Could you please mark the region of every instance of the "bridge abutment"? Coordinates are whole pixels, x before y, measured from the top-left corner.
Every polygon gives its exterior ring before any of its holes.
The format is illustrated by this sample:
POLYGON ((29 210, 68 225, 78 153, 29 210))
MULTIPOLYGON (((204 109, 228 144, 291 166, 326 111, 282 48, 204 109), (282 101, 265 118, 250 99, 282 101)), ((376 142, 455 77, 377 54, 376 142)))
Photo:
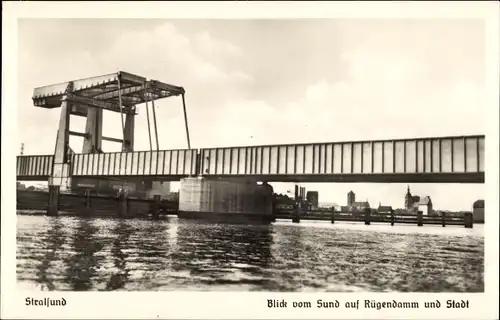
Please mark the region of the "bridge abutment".
POLYGON ((200 218, 221 220, 226 221, 239 220, 239 219, 252 221, 269 222, 273 221, 273 190, 271 186, 266 183, 259 185, 254 182, 242 180, 241 181, 198 178, 186 178, 181 180, 179 195, 179 205, 178 214, 180 218, 200 218))

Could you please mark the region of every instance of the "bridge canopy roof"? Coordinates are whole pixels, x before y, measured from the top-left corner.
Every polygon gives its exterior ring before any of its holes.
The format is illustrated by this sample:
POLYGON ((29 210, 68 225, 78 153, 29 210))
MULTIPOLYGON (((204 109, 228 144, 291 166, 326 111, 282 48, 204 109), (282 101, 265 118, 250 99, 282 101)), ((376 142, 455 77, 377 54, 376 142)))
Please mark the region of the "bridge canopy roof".
MULTIPOLYGON (((122 106, 127 107, 131 107, 146 102, 146 98, 145 92, 151 93, 151 97, 147 100, 153 99, 155 100, 184 94, 184 88, 153 80, 149 80, 144 77, 121 71, 104 75, 81 79, 50 85, 35 88, 32 99, 36 107, 51 108, 55 108, 60 107, 63 96, 69 93, 87 104, 92 103, 107 106, 119 106, 119 93, 121 94, 122 106), (89 98, 94 102, 88 102, 89 98)), ((112 110, 114 108, 104 107, 103 108, 112 110)))

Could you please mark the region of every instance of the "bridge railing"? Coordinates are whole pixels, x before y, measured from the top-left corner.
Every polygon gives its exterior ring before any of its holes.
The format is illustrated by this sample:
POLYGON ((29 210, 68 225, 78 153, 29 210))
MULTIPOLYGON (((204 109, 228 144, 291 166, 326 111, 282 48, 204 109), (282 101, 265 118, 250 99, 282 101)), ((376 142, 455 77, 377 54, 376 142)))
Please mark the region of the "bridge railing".
POLYGON ((196 170, 197 150, 194 149, 190 150, 186 149, 182 150, 145 151, 129 152, 104 153, 88 154, 75 154, 72 159, 72 176, 141 176, 145 175, 158 176, 187 176, 196 175, 196 170))
POLYGON ((20 156, 17 156, 16 173, 18 177, 47 177, 52 174, 53 162, 53 155, 24 155, 20 156))
MULTIPOLYGON (((209 176, 250 176, 254 175, 271 176, 295 176, 312 177, 341 175, 355 177, 360 174, 376 176, 380 174, 399 174, 444 173, 477 173, 484 174, 484 161, 485 135, 452 137, 393 140, 341 142, 309 144, 257 146, 240 147, 170 150, 83 154, 73 154, 71 160, 71 175, 76 176, 164 176, 177 177, 202 175, 209 176)), ((30 177, 48 177, 52 172, 53 155, 17 156, 17 176, 26 179, 30 177)))
POLYGON ((200 149, 201 158, 200 171, 201 175, 311 175, 334 174, 360 174, 445 173, 484 172, 484 147, 485 135, 436 138, 342 142, 308 144, 213 148, 200 149))

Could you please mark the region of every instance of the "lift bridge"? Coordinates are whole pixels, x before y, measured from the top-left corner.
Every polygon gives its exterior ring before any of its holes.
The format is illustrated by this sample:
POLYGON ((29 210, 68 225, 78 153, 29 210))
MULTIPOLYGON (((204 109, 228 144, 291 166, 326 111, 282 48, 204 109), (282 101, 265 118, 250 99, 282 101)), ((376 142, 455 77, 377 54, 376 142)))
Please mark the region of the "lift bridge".
POLYGON ((21 155, 17 157, 17 179, 30 181, 44 180, 55 186, 66 187, 71 177, 112 178, 150 178, 166 181, 174 181, 193 176, 224 179, 241 178, 248 180, 275 182, 367 182, 380 183, 403 182, 428 183, 484 183, 484 135, 432 137, 385 140, 345 141, 299 144, 226 147, 193 149, 190 144, 185 98, 185 90, 181 87, 123 72, 51 85, 34 89, 33 100, 35 106, 45 108, 62 108, 54 155, 21 155), (182 102, 187 140, 187 148, 179 150, 159 150, 155 104, 155 100, 180 95, 182 102), (150 151, 134 151, 134 120, 139 106, 145 106, 147 115, 150 151), (121 113, 122 138, 102 137, 103 110, 121 113), (71 116, 86 117, 86 132, 74 132, 69 130, 71 116), (74 153, 69 146, 70 135, 84 137, 82 153, 74 153), (121 143, 122 152, 107 153, 102 151, 102 140, 121 143), (150 120, 149 105, 152 105, 152 126, 150 120))

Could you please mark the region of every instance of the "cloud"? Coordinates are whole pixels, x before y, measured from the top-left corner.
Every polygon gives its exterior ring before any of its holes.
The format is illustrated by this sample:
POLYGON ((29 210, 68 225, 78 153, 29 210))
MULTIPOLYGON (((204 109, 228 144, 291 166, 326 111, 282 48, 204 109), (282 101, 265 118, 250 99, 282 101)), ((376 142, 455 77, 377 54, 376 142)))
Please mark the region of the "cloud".
MULTIPOLYGON (((20 46, 20 88, 24 88, 19 100, 23 101, 20 113, 21 126, 30 127, 36 123, 41 116, 47 119, 46 129, 56 132, 60 109, 50 111, 32 107, 31 92, 34 87, 77 78, 93 76, 122 70, 184 87, 187 91, 186 98, 190 122, 199 124, 191 126, 192 140, 202 140, 207 129, 202 120, 211 117, 221 105, 243 95, 254 78, 238 68, 238 60, 244 53, 238 46, 225 40, 216 38, 206 31, 188 35, 182 32, 172 23, 165 23, 150 30, 122 30, 114 40, 98 51, 72 51, 71 38, 63 48, 58 49, 57 60, 48 53, 39 55, 34 46, 36 30, 31 30, 30 38, 24 37, 24 47, 20 46)), ((156 103, 159 122, 159 135, 168 138, 164 140, 163 147, 185 146, 185 133, 179 140, 179 127, 184 134, 184 122, 180 98, 162 99, 156 103)), ((140 117, 137 121, 137 148, 144 149, 149 147, 144 106, 139 106, 140 117)), ((53 149, 53 141, 43 143, 38 145, 31 142, 37 139, 38 129, 28 130, 22 134, 28 150, 33 147, 33 152, 41 152, 53 149)), ((118 115, 106 115, 104 127, 107 136, 121 136, 121 125, 118 115)), ((72 127, 84 128, 84 119, 72 117, 72 127)), ((79 40, 93 43, 89 37, 79 40)), ((81 148, 79 143, 76 150, 81 148)))
POLYGON ((322 81, 314 85, 310 86, 306 89, 306 100, 313 102, 324 103, 328 97, 329 91, 329 87, 325 80, 322 81))
MULTIPOLYGON (((294 36, 289 42, 290 26, 277 22, 267 25, 264 33, 254 22, 239 22, 235 33, 226 24, 215 27, 209 22, 198 22, 185 29, 175 22, 146 27, 132 21, 122 22, 121 27, 100 27, 88 20, 71 29, 62 20, 43 27, 44 22, 29 22, 19 29, 19 110, 20 138, 25 144, 25 153, 52 153, 60 109, 49 110, 32 107, 31 95, 34 87, 82 77, 93 76, 121 70, 185 87, 192 146, 196 148, 215 146, 336 141, 477 133, 482 133, 484 113, 484 48, 483 25, 471 22, 386 22, 323 22, 330 27, 307 28, 295 21, 294 36), (47 45, 45 34, 51 31, 51 43, 47 45), (333 34, 336 41, 323 41, 333 34)), ((181 98, 176 97, 156 101, 160 149, 186 148, 186 141, 181 98)), ((150 149, 145 108, 139 105, 139 117, 136 121, 136 149, 150 149)), ((120 115, 106 113, 104 135, 121 138, 120 115)), ((84 129, 84 119, 73 117, 73 127, 80 131, 84 129)), ((105 143, 105 151, 118 151, 119 145, 105 143)), ((346 191, 338 186, 336 193, 343 200, 346 191)), ((81 143, 76 145, 75 151, 81 150, 81 143)), ((368 195, 374 191, 359 191, 368 195)), ((395 192, 391 186, 389 193, 395 192)))
POLYGON ((260 144, 314 142, 403 138, 431 136, 471 134, 481 133, 484 107, 484 89, 480 82, 469 79, 458 79, 436 86, 426 84, 431 71, 423 62, 410 55, 403 55, 399 52, 383 51, 378 49, 358 48, 341 55, 347 74, 342 80, 329 82, 322 78, 306 87, 300 98, 290 102, 284 106, 270 104, 264 100, 257 104, 250 100, 234 100, 228 105, 222 105, 216 122, 212 122, 211 127, 217 134, 218 145, 246 144, 260 144))
POLYGON ((193 43, 194 49, 197 54, 205 59, 213 61, 220 61, 221 58, 228 59, 236 59, 242 55, 243 53, 242 49, 235 45, 231 43, 226 41, 220 40, 211 36, 209 32, 203 31, 193 36, 193 43))

